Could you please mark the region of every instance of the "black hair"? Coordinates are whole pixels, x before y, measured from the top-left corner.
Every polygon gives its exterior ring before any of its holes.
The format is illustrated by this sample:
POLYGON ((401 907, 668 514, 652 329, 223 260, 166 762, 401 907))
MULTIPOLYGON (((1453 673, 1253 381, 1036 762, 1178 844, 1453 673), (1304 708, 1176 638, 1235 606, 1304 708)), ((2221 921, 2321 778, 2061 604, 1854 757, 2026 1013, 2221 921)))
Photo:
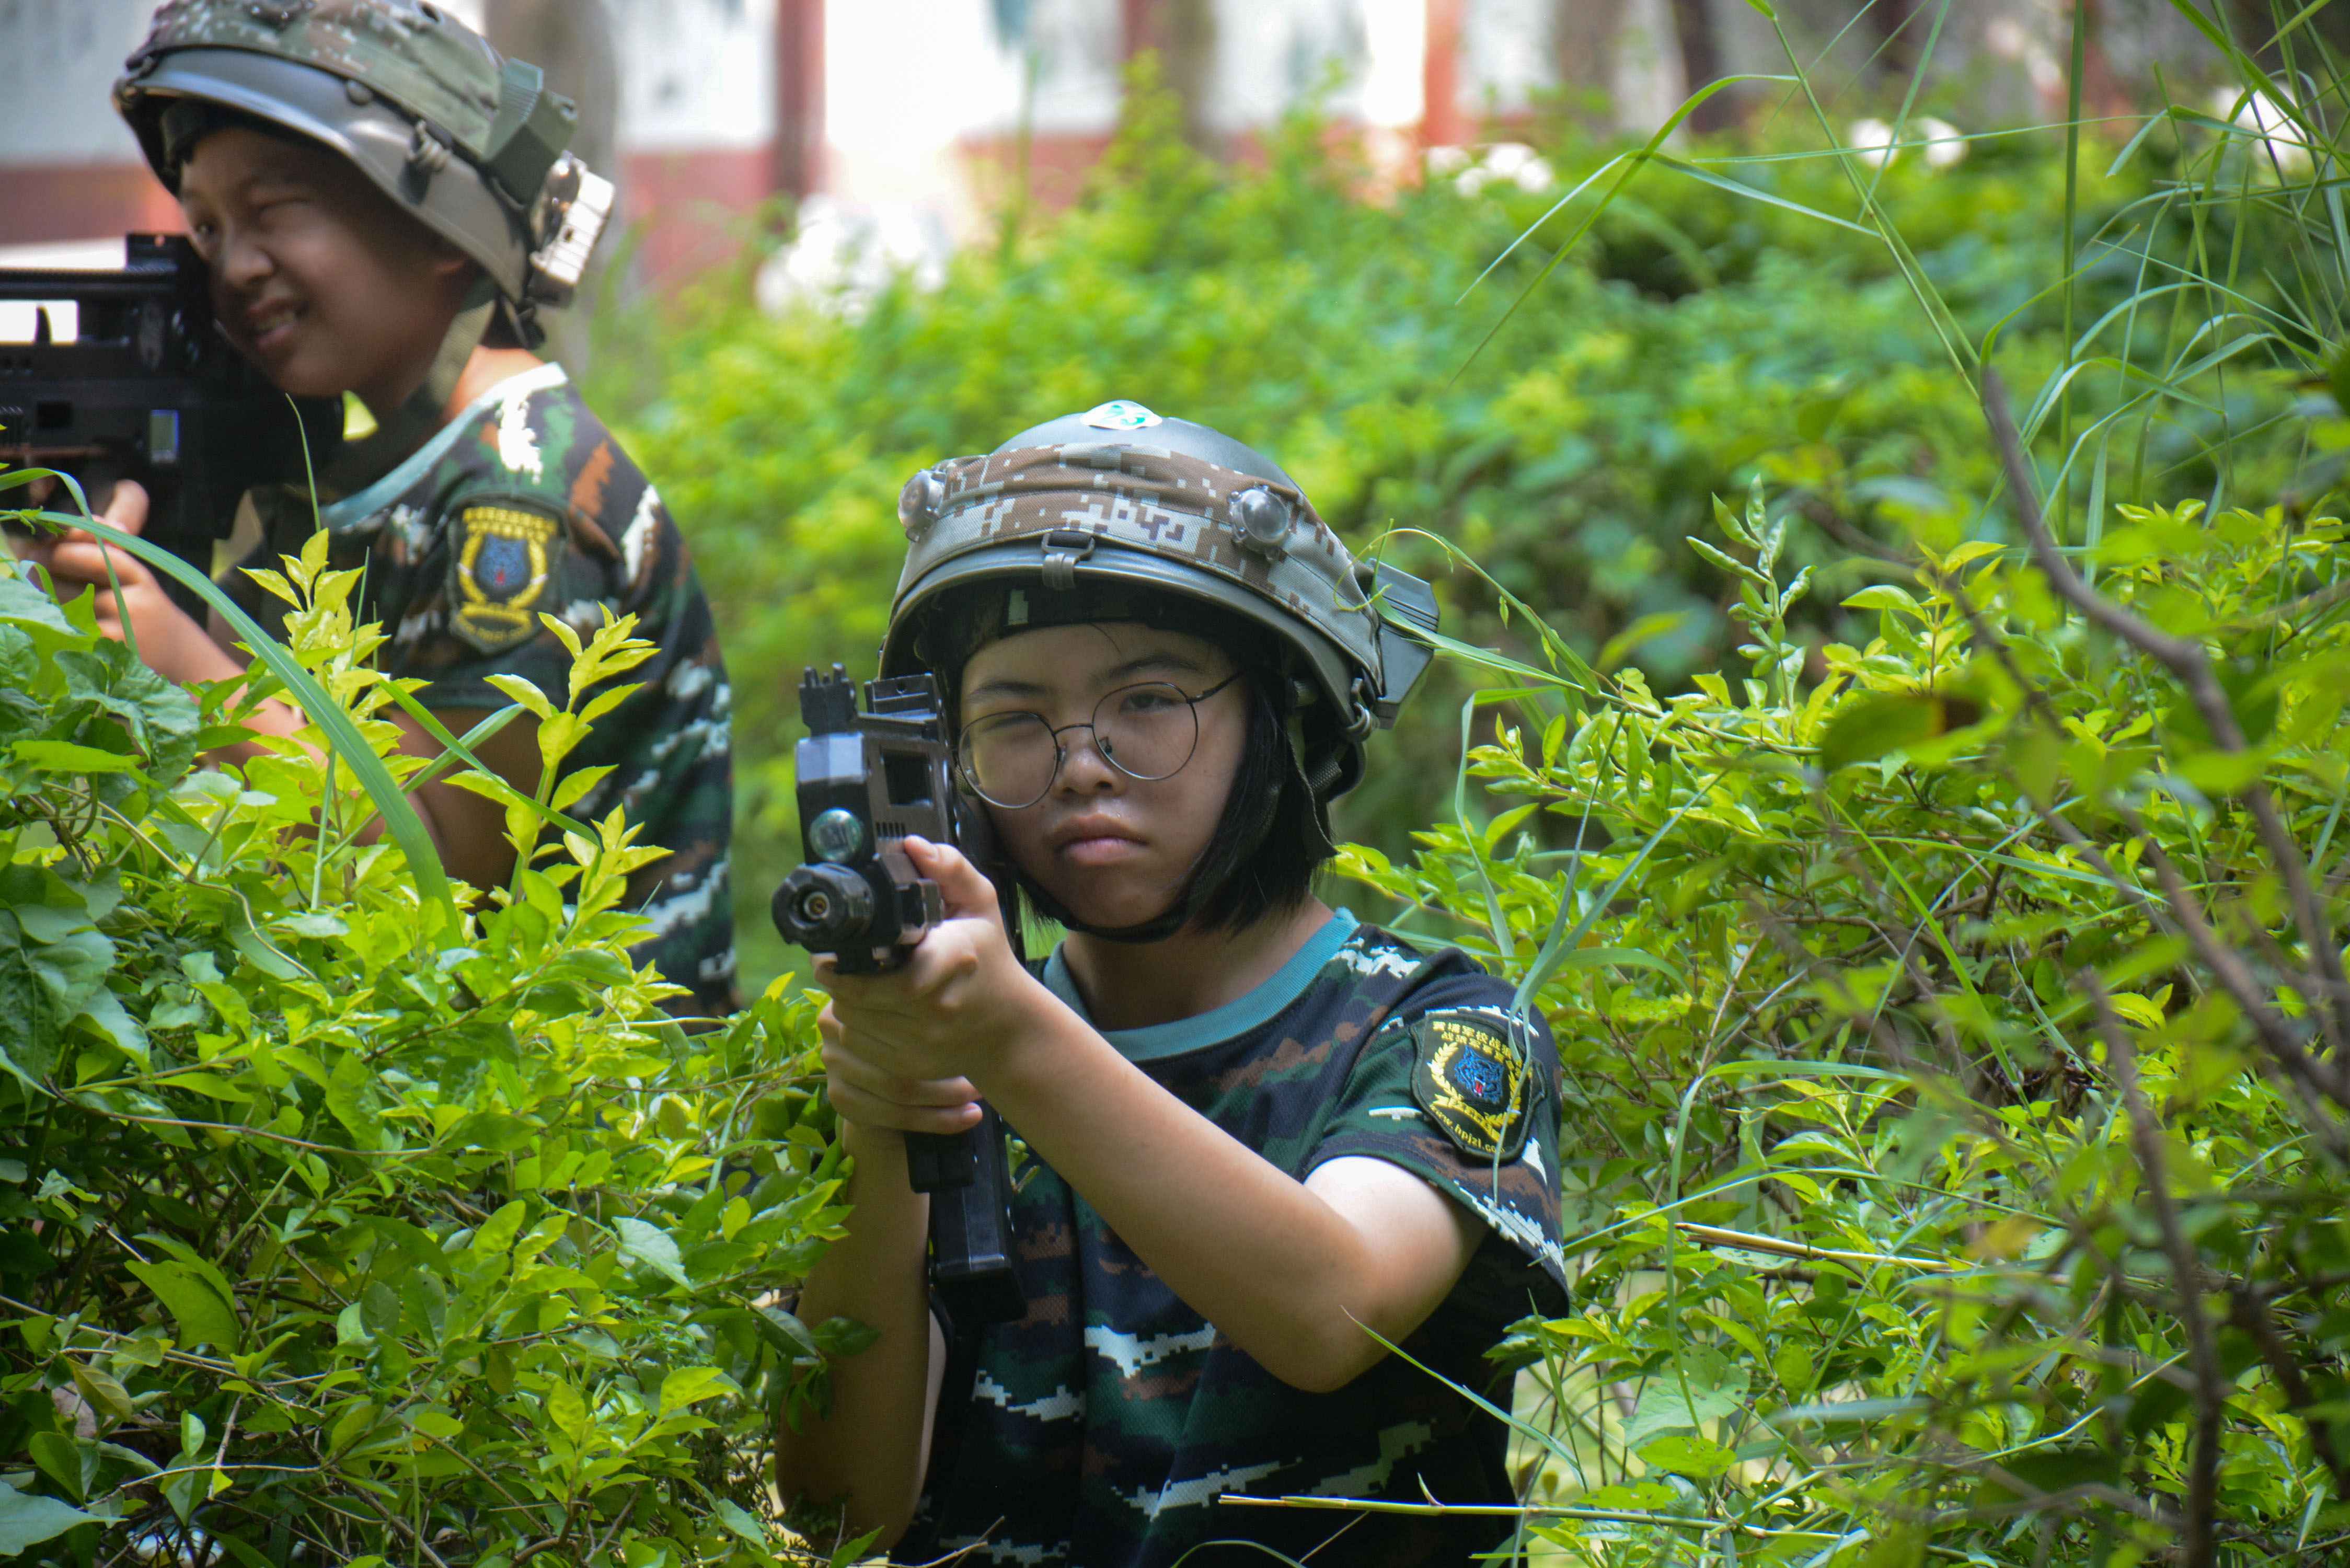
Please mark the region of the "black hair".
POLYGON ((1284 672, 1257 664, 1245 673, 1251 699, 1245 743, 1210 855, 1211 862, 1226 846, 1233 862, 1208 891, 1193 919, 1204 929, 1237 932, 1270 916, 1294 911, 1311 896, 1316 875, 1335 852, 1295 756, 1289 732, 1291 680, 1284 672), (1258 809, 1253 803, 1273 795, 1271 814, 1253 848, 1243 850, 1244 835, 1258 809))

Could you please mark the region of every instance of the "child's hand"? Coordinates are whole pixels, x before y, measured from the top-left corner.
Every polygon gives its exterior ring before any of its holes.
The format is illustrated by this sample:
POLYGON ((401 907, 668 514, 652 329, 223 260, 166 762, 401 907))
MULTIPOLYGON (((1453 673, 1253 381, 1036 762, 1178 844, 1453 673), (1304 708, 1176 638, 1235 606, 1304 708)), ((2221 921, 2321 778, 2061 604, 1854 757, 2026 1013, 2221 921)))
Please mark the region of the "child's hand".
MULTIPOLYGON (((60 597, 75 597, 85 588, 94 588, 97 629, 115 640, 133 640, 142 660, 161 676, 179 681, 231 678, 244 673, 242 666, 212 640, 205 628, 173 602, 152 570, 138 558, 106 545, 91 534, 78 529, 31 543, 25 556, 47 569, 60 597)), ((118 485, 102 520, 125 534, 141 535, 148 513, 148 495, 137 483, 126 480, 118 485)))
POLYGON ((1058 1005, 1012 954, 993 885, 956 849, 910 836, 903 844, 917 870, 940 885, 948 916, 915 950, 906 967, 880 975, 842 975, 827 961, 819 961, 816 978, 833 998, 820 1023, 832 1102, 842 1116, 864 1126, 924 1133, 955 1133, 973 1124, 979 1116, 972 1077, 983 1076, 1002 1048, 1042 1008, 1058 1005))

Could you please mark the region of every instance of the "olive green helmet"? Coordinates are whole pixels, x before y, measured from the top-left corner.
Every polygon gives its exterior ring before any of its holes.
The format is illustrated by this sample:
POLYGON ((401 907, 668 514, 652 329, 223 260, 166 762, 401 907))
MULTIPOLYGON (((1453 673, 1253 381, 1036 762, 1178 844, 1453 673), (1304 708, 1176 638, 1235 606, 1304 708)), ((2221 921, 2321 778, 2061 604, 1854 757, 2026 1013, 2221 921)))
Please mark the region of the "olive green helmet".
POLYGON ((1381 563, 1357 562, 1288 474, 1264 455, 1212 429, 1121 400, 1033 427, 988 454, 943 462, 915 475, 901 493, 899 515, 910 543, 879 664, 884 678, 915 672, 929 663, 924 634, 933 616, 977 590, 1009 595, 1029 585, 1055 594, 1092 588, 1112 597, 1138 588, 1192 601, 1252 626, 1283 649, 1299 701, 1305 776, 1317 802, 1326 802, 1360 780, 1365 740, 1388 725, 1430 662, 1438 609, 1426 583, 1381 563))
POLYGON ((175 106, 205 103, 245 114, 320 142, 352 161, 382 192, 475 261, 530 337, 536 309, 568 303, 612 206, 613 187, 565 151, 577 122, 575 104, 547 89, 537 67, 503 58, 484 39, 428 0, 168 0, 115 87, 114 99, 160 179, 176 192, 183 146, 175 106))

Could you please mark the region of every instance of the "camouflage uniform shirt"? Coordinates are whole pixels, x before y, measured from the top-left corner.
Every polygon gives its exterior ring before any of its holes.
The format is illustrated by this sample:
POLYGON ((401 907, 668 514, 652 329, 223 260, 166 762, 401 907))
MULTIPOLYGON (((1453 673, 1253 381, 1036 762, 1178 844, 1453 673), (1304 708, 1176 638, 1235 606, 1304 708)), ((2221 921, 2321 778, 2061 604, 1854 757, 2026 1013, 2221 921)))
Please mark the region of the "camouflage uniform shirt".
MULTIPOLYGON (((734 963, 728 876, 731 822, 731 694, 709 607, 681 536, 653 488, 554 364, 502 381, 381 479, 314 514, 330 535, 334 566, 366 568, 359 613, 387 628, 378 664, 390 675, 425 681, 417 698, 433 710, 494 710, 509 704, 489 677, 520 675, 560 703, 567 689, 570 655, 537 618, 544 611, 586 636, 600 624, 601 612, 633 613, 659 652, 619 680, 641 688, 598 722, 567 762, 574 769, 609 765, 614 771, 570 809, 581 820, 602 817, 617 804, 668 857, 638 871, 630 898, 653 928, 634 956, 694 993, 671 1004, 681 1012, 731 1010, 734 963)), ((315 527, 307 493, 256 493, 265 538, 247 565, 267 565, 297 550, 315 527)), ((232 591, 268 627, 285 608, 236 572, 232 591)))
MULTIPOLYGON (((1397 938, 1341 914, 1251 995, 1195 1019, 1107 1036, 1182 1102, 1299 1180, 1330 1158, 1367 1155, 1417 1174, 1486 1222, 1487 1234, 1455 1290, 1403 1347, 1430 1372, 1392 1355, 1336 1393, 1307 1393, 1280 1382, 1175 1295, 1069 1186, 1032 1157, 1020 1175, 1012 1220, 1026 1317, 961 1341, 951 1355, 920 1510, 892 1560, 915 1564, 968 1550, 962 1562, 1040 1568, 1206 1568, 1276 1561, 1253 1548, 1201 1543, 1247 1540, 1300 1558, 1343 1526, 1347 1533, 1317 1561, 1457 1567, 1507 1537, 1506 1521, 1230 1507, 1221 1494, 1339 1496, 1482 1504, 1511 1501, 1503 1425, 1430 1374, 1484 1391, 1495 1381, 1484 1355, 1514 1319, 1565 1310, 1557 1220, 1555 1050, 1539 1017, 1511 1021, 1511 990, 1450 949, 1427 957, 1397 938), (1447 1096, 1446 1070, 1482 1093, 1447 1096)), ((1046 984, 1084 1012, 1057 955, 1044 967, 1046 984)))

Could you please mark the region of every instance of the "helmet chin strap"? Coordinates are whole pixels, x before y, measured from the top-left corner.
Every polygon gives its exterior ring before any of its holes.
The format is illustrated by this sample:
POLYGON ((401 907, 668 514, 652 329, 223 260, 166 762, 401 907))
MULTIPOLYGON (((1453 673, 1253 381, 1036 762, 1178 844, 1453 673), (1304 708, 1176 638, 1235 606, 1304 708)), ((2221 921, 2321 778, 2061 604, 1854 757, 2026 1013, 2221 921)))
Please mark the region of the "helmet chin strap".
POLYGON ((481 345, 499 305, 496 291, 485 275, 479 277, 450 327, 421 384, 397 409, 388 411, 370 409, 378 422, 377 431, 363 440, 346 443, 324 476, 338 494, 353 494, 377 481, 421 447, 444 423, 448 409, 473 354, 481 345))

